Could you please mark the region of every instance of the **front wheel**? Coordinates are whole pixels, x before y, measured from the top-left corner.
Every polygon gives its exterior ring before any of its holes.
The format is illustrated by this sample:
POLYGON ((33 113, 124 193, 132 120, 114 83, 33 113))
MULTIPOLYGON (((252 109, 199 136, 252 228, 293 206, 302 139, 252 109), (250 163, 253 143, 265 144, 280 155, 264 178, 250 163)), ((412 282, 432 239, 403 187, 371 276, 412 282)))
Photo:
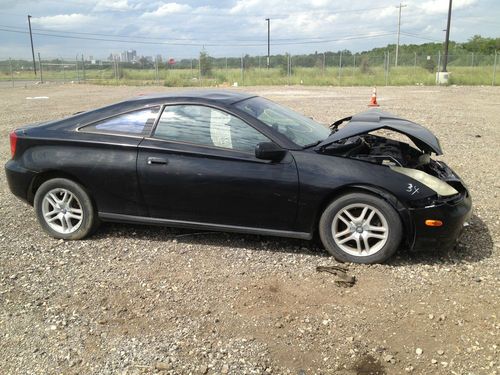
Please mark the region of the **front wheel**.
POLYGON ((398 214, 392 206, 384 200, 373 195, 362 193, 350 193, 340 197, 331 203, 322 214, 319 225, 319 232, 321 240, 327 251, 340 261, 356 263, 381 263, 388 259, 397 251, 402 239, 402 225, 398 214))
POLYGON ((74 240, 82 239, 91 233, 95 228, 98 222, 95 210, 91 200, 88 194, 82 186, 70 180, 63 178, 55 178, 45 182, 37 189, 34 201, 34 205, 39 223, 46 232, 53 237, 61 239, 74 240))

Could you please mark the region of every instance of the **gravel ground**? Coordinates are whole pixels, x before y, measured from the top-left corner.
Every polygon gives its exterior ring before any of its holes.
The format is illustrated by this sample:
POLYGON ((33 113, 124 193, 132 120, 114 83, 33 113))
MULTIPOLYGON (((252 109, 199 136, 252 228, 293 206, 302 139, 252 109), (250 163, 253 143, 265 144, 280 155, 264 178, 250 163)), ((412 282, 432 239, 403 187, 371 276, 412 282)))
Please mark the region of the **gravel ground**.
MULTIPOLYGON (((151 373, 184 374, 494 374, 500 373, 500 310, 499 151, 500 88, 485 87, 380 87, 378 100, 384 109, 426 125, 441 139, 446 160, 469 185, 474 201, 474 217, 457 247, 448 253, 436 248, 420 254, 401 253, 386 265, 347 265, 358 281, 353 288, 339 288, 332 274, 315 272, 315 266, 336 264, 315 242, 220 233, 206 233, 166 228, 110 224, 102 225, 96 235, 85 241, 65 242, 48 238, 37 224, 33 209, 10 195, 3 172, 0 178, 0 374, 130 374, 151 373)), ((41 86, 0 90, 0 160, 5 163, 9 157, 8 133, 15 127, 32 122, 52 119, 112 102, 144 92, 159 91, 165 88, 109 87, 79 85, 41 86), (50 99, 29 100, 35 96, 46 96, 50 99)), ((251 87, 243 90, 258 93, 326 122, 366 109, 372 89, 368 88, 251 87)))

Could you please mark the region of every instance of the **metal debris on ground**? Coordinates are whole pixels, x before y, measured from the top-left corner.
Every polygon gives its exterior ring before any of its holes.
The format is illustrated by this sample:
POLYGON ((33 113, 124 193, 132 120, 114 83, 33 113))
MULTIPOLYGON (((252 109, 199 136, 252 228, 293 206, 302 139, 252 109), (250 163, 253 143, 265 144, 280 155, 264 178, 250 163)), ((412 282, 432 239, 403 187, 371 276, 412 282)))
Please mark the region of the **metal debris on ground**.
POLYGON ((337 276, 338 279, 334 281, 336 285, 342 287, 351 287, 355 284, 356 280, 355 276, 348 275, 347 273, 348 269, 344 267, 338 266, 317 266, 316 269, 317 272, 327 272, 337 276))

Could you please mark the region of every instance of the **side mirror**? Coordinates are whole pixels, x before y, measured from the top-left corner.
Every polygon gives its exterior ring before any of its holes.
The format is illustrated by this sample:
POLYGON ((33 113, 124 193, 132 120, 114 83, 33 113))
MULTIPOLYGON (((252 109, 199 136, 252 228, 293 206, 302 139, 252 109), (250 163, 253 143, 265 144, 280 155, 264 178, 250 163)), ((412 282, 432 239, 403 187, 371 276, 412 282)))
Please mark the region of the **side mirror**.
POLYGON ((286 156, 287 151, 279 146, 272 142, 263 142, 256 145, 255 150, 255 157, 259 159, 265 160, 276 161, 274 162, 280 161, 286 156))

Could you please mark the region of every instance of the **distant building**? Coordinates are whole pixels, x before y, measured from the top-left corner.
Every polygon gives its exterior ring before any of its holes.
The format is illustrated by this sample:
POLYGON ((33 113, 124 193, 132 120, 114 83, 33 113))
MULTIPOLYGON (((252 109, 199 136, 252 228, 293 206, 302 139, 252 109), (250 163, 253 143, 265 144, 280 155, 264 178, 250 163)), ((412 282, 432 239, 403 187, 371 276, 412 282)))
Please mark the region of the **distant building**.
POLYGON ((128 62, 128 63, 132 62, 132 63, 137 61, 137 52, 134 50, 126 50, 128 51, 124 51, 119 54, 119 60, 122 62, 128 62))

